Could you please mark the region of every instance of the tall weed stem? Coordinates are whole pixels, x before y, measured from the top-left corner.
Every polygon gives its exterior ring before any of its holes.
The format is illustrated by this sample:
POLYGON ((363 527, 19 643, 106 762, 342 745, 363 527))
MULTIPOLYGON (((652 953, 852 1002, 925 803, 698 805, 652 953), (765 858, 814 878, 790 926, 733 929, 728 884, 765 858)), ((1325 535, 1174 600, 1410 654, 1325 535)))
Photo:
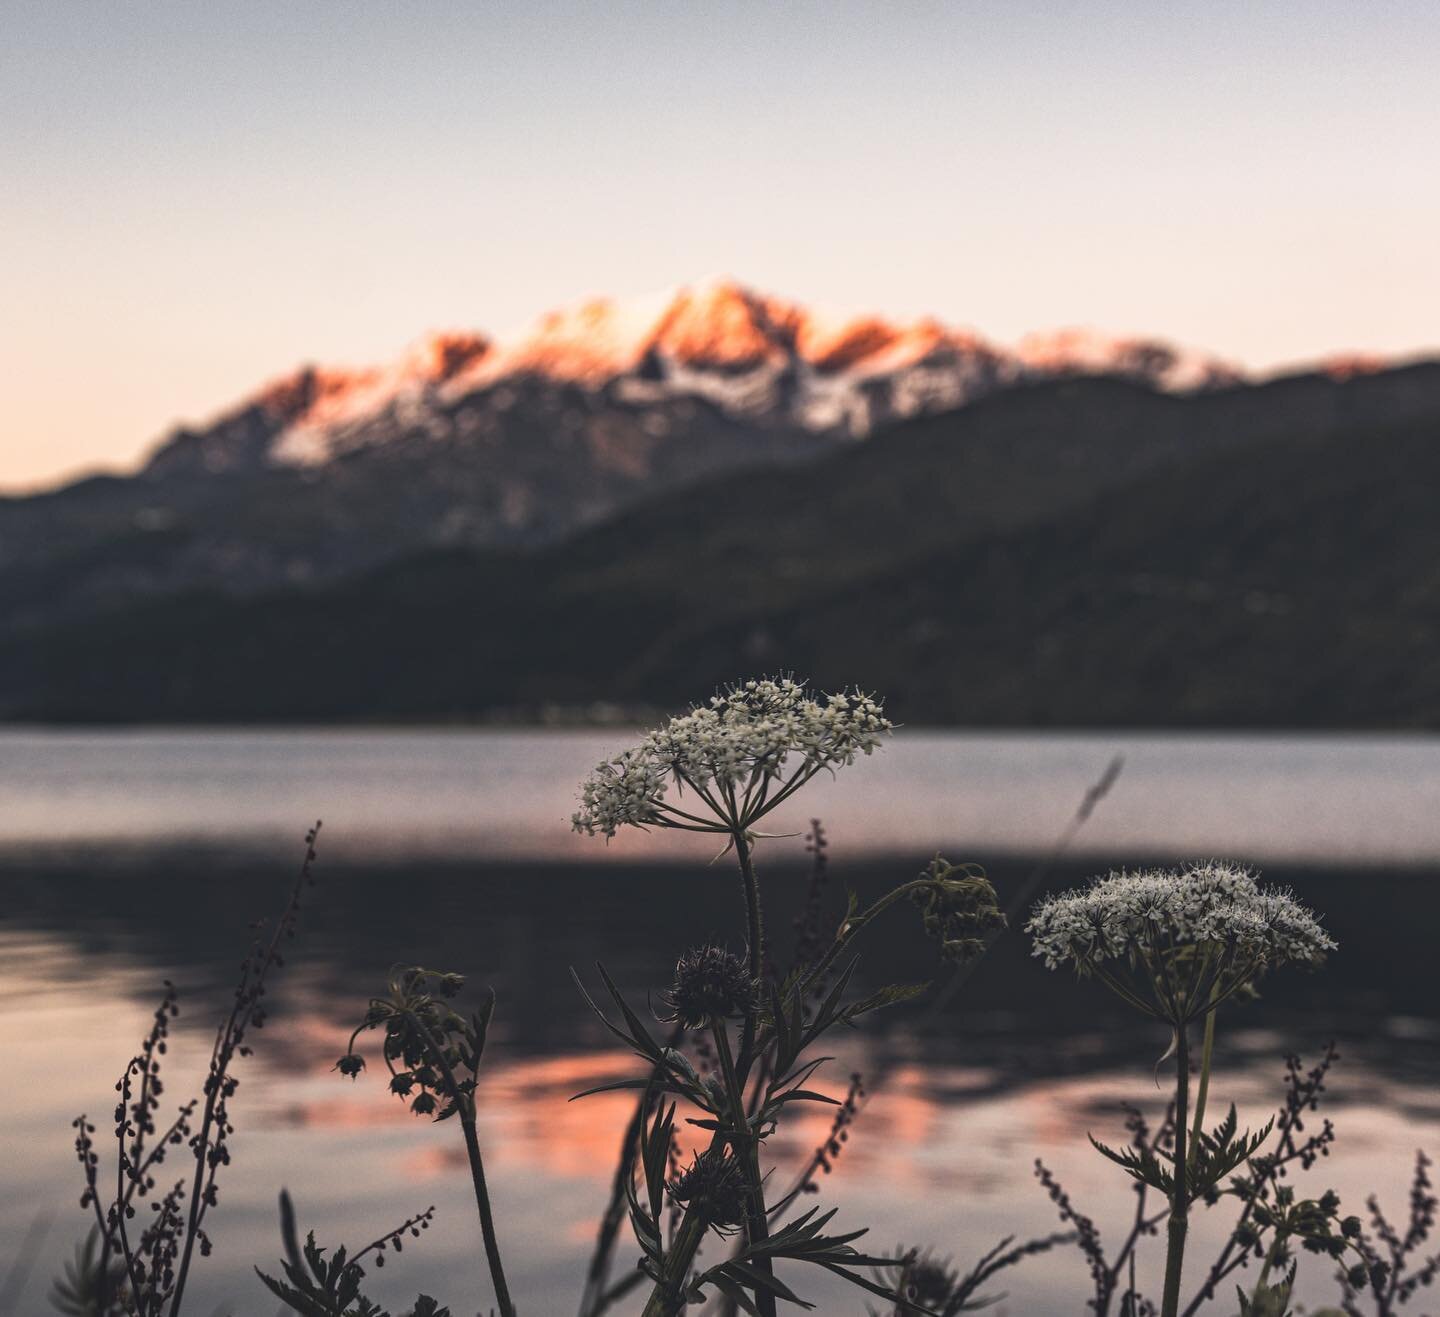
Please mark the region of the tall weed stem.
POLYGON ((1168 1242, 1161 1317, 1178 1317, 1181 1279, 1188 1224, 1187 1148, 1186 1144, 1189 1086, 1189 1049, 1186 1025, 1180 1023, 1176 1031, 1177 1074, 1175 1108, 1174 1185, 1167 1233, 1168 1242))
POLYGON ((515 1308, 510 1296, 501 1258, 478 1137, 473 1094, 464 1094, 446 1057, 445 1048, 423 1021, 412 1010, 405 1012, 419 1034, 426 1040, 432 1057, 444 1075, 451 1099, 455 1104, 465 1140, 487 1260, 502 1317, 515 1317, 515 1308))

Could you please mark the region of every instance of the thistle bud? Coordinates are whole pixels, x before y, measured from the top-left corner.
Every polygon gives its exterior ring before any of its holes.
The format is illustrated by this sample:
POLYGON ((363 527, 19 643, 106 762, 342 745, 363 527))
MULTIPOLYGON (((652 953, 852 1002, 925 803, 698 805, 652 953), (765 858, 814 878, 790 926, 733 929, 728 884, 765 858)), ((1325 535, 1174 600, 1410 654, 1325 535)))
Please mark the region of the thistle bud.
POLYGON ((723 948, 711 945, 692 950, 681 957, 676 966, 673 986, 662 998, 672 1011, 668 1018, 688 1029, 699 1029, 715 1018, 726 1019, 746 1016, 755 1010, 759 1002, 758 987, 743 959, 723 948))
POLYGON ((744 1219, 746 1196, 746 1178, 735 1156, 708 1150, 696 1156, 692 1164, 673 1178, 667 1187, 672 1198, 682 1206, 697 1213, 709 1225, 724 1230, 739 1227, 744 1219))

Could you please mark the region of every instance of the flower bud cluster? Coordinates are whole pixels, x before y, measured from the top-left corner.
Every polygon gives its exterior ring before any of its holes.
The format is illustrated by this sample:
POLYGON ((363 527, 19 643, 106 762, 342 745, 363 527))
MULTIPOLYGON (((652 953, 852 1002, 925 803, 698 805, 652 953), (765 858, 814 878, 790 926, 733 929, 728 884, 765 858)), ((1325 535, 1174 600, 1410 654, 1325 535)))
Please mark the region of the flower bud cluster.
POLYGON ((373 999, 351 1042, 351 1048, 333 1067, 352 1079, 365 1069, 365 1060, 353 1051, 355 1037, 370 1029, 384 1029, 382 1053, 391 1075, 389 1091, 406 1100, 415 1115, 448 1115, 462 1102, 469 1100, 475 1089, 475 1071, 483 1041, 478 1032, 483 1017, 468 1021, 445 1003, 463 988, 463 976, 411 967, 399 967, 391 975, 389 996, 373 999))
POLYGON ((912 890, 911 899, 921 910, 923 925, 927 934, 939 942, 942 958, 958 963, 965 963, 983 955, 989 936, 1005 927, 1005 916, 999 909, 995 890, 982 869, 973 864, 953 865, 937 855, 920 877, 925 885, 912 890))
POLYGON ((1317 1199, 1300 1199, 1291 1185, 1277 1187, 1273 1204, 1257 1201, 1252 1204, 1251 1222, 1236 1231, 1237 1242, 1253 1251, 1256 1256, 1269 1256, 1273 1264, 1283 1267, 1291 1261, 1290 1240, 1297 1240, 1306 1251, 1342 1262, 1348 1252, 1357 1259, 1345 1272, 1349 1284, 1359 1291, 1369 1282, 1381 1288, 1389 1271, 1384 1263, 1366 1258, 1360 1244, 1363 1228, 1361 1220, 1353 1215, 1340 1217, 1340 1197, 1332 1190, 1327 1190, 1317 1199), (1265 1231, 1273 1232, 1273 1241, 1267 1246, 1263 1241, 1265 1231))

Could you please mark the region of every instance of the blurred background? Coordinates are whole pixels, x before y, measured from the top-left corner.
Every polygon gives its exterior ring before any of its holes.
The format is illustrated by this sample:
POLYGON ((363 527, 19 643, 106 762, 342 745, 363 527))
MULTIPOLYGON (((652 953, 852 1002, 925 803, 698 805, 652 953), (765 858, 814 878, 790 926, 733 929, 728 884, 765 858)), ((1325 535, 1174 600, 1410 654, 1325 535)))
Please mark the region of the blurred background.
MULTIPOLYGON (((277 906, 306 825, 323 816, 321 883, 240 1093, 235 1154, 196 1291, 205 1312, 269 1313, 250 1266, 279 1256, 274 1198, 285 1185, 322 1238, 360 1243, 434 1201, 439 1223, 378 1289, 395 1303, 422 1284, 464 1313, 485 1301, 454 1142, 408 1116, 374 1078, 349 1085, 328 1070, 392 961, 413 959, 496 985, 501 1002, 484 1106, 513 1284, 532 1312, 570 1311, 629 1108, 614 1096, 566 1101, 627 1068, 574 993, 567 970, 602 957, 635 997, 660 988, 686 945, 742 937, 734 883, 705 846, 640 834, 605 844, 568 830, 579 780, 645 724, 744 676, 779 671, 878 692, 903 728, 886 750, 793 801, 759 858, 781 943, 805 897, 811 818, 828 823, 831 900, 911 876, 935 850, 987 864, 1003 901, 1119 864, 1220 856, 1256 863, 1320 911, 1342 945, 1323 973, 1273 982, 1221 1030, 1216 1085, 1253 1122, 1279 1099, 1284 1052, 1342 1051, 1329 1091, 1341 1140, 1314 1186, 1403 1205, 1415 1147, 1437 1149, 1440 1004, 1426 974, 1440 868, 1440 358, 1435 7, 1419 3, 819 5, 309 4, 95 6, 18 0, 0 43, 0 285, 0 721, 0 1141, 9 1192, 0 1205, 0 1308, 31 1314, 84 1230, 69 1120, 103 1113, 167 976, 183 994, 170 1091, 194 1087, 250 921, 277 906), (1083 824, 1076 809, 1117 759, 1120 771, 1083 824)), ((825 1191, 878 1245, 929 1245, 967 1265, 1001 1236, 1055 1228, 1033 1159, 1052 1165, 1105 1235, 1124 1235, 1132 1196, 1083 1138, 1119 1136, 1122 1100, 1159 1112, 1152 1069, 1167 1040, 1039 966, 1008 936, 958 994, 875 1018, 822 1075, 838 1095, 858 1070, 870 1093, 825 1191)), ((1087 1283, 1078 1252, 1039 1257, 1005 1280, 1007 1312, 1061 1311, 1087 1283)), ((920 932, 901 914, 878 931, 861 974, 872 985, 929 972, 920 932)), ((829 1127, 818 1117, 776 1150, 798 1164, 829 1127)), ((817 1284, 823 1311, 862 1311, 817 1284)))

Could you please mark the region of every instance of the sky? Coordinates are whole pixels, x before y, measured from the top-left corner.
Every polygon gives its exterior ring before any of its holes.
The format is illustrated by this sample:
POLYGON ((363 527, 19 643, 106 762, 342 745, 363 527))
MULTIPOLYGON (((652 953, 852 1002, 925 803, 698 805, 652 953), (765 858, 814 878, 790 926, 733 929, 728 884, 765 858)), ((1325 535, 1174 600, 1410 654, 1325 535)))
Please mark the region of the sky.
POLYGON ((180 420, 202 420, 304 361, 357 364, 391 359, 427 330, 520 328, 546 310, 598 294, 634 296, 720 274, 826 309, 938 316, 1004 342, 1061 324, 1160 335, 1264 369, 1348 350, 1407 355, 1440 346, 1439 6, 1428 0, 1160 3, 1155 0, 766 3, 441 3, 428 0, 249 0, 243 5, 164 0, 4 0, 0 47, 0 488, 29 489, 92 467, 125 468, 180 420))

